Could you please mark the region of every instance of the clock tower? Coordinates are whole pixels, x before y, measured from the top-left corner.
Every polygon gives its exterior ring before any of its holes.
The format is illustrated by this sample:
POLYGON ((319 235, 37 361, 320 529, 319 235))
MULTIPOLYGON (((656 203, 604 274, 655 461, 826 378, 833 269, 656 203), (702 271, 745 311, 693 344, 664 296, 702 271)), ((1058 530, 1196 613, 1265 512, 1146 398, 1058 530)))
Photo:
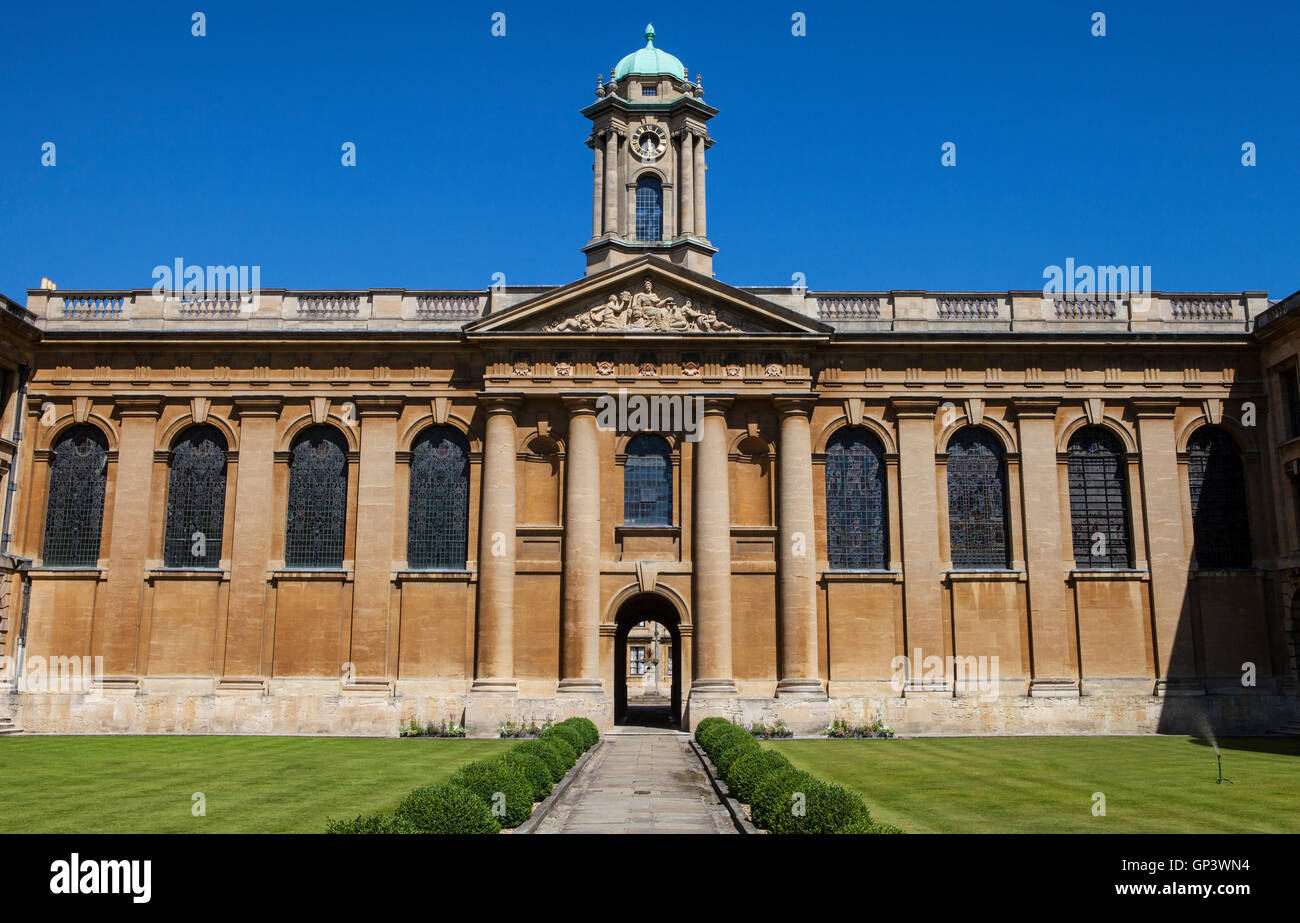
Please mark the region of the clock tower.
POLYGON ((624 57, 606 79, 598 75, 596 101, 582 111, 593 124, 587 144, 594 150, 593 195, 593 235, 585 250, 588 276, 645 254, 656 254, 688 269, 711 275, 714 249, 707 236, 706 209, 705 151, 713 145, 706 123, 719 111, 704 103, 700 76, 692 84, 680 59, 655 47, 653 25, 646 25, 645 47, 624 57))

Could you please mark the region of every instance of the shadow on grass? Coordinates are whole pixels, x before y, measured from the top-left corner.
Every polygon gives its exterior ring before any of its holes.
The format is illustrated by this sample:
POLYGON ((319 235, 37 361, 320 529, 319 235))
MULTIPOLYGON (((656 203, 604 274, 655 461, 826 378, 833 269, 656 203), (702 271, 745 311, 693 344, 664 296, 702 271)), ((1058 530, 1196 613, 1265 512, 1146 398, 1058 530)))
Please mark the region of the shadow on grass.
MULTIPOLYGON (((1225 737, 1217 740, 1218 749, 1247 751, 1279 755, 1300 757, 1300 738, 1278 737, 1225 737)), ((1192 737, 1189 741, 1195 745, 1214 748, 1216 742, 1204 737, 1192 737)))

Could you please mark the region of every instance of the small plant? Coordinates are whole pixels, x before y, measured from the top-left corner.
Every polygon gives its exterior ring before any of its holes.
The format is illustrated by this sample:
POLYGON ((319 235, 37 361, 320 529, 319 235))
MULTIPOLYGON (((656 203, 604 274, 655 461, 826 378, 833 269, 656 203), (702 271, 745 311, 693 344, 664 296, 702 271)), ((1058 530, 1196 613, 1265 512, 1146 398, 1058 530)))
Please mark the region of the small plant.
POLYGON ((409 724, 399 728, 399 737, 405 737, 460 738, 465 737, 467 732, 463 726, 444 718, 439 724, 428 724, 422 728, 413 720, 409 724))
POLYGON ((876 718, 866 725, 853 725, 844 719, 838 719, 820 733, 829 738, 840 739, 850 738, 857 739, 888 739, 896 736, 893 728, 885 724, 882 719, 876 718))
POLYGON ((770 727, 760 723, 752 723, 748 731, 753 737, 764 739, 781 739, 794 737, 793 732, 783 719, 779 719, 770 727))

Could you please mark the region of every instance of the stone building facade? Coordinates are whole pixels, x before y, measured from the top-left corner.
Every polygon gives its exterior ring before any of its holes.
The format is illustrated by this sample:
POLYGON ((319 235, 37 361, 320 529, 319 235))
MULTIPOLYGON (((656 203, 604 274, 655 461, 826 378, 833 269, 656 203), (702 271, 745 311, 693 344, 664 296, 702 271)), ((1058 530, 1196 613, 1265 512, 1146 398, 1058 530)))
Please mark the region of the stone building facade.
POLYGON ((1 457, 6 503, 2 638, 9 665, 0 711, 30 732, 394 734, 402 723, 454 720, 490 736, 500 721, 588 714, 608 728, 627 703, 626 637, 643 620, 665 626, 673 715, 686 727, 713 713, 813 732, 834 719, 883 719, 905 734, 1121 733, 1264 730, 1284 723, 1296 705, 1296 574, 1300 572, 1300 399, 1297 395, 1297 295, 1271 305, 1264 292, 1116 294, 1075 299, 1035 292, 844 291, 735 287, 713 278, 704 181, 712 109, 678 60, 656 48, 648 42, 599 82, 591 119, 593 222, 585 276, 567 285, 470 291, 85 291, 29 290, 26 308, 5 302, 1 457), (30 689, 36 658, 94 665, 76 689, 30 689))

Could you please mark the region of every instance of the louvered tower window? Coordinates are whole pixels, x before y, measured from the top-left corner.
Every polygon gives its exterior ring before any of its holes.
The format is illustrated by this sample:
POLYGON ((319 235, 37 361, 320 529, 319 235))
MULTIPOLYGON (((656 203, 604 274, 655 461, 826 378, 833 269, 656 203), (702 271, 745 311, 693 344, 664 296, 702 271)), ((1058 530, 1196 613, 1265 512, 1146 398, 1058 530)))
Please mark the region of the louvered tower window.
POLYGON ((636 192, 636 241, 662 241, 662 225, 663 205, 662 188, 659 179, 653 176, 643 176, 637 181, 636 192))

